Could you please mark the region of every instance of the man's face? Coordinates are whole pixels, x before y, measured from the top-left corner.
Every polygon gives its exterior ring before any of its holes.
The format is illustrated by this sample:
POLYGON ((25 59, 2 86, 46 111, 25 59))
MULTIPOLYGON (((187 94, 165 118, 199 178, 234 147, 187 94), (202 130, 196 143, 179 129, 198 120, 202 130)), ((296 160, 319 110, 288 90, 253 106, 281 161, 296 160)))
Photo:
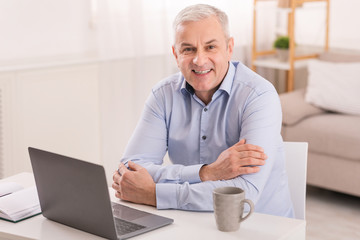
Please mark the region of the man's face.
POLYGON ((227 73, 228 65, 232 55, 234 42, 232 38, 226 39, 225 35, 221 26, 216 17, 212 16, 197 22, 186 22, 179 26, 177 29, 175 37, 175 44, 173 47, 173 53, 176 59, 179 68, 187 81, 194 89, 197 96, 204 101, 209 102, 214 92, 215 92, 227 73))

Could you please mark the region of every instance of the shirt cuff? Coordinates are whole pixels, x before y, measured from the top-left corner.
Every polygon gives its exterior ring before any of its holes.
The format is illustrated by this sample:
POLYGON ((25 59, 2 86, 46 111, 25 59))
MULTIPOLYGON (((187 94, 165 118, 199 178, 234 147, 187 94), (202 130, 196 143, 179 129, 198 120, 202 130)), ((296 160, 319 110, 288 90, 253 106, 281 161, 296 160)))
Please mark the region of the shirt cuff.
POLYGON ((182 170, 181 176, 181 180, 184 182, 188 182, 192 184, 201 182, 200 176, 199 174, 200 168, 204 165, 202 164, 196 164, 198 165, 185 166, 182 170))
POLYGON ((157 209, 176 209, 178 208, 177 199, 177 184, 165 183, 157 183, 156 186, 156 205, 157 209))

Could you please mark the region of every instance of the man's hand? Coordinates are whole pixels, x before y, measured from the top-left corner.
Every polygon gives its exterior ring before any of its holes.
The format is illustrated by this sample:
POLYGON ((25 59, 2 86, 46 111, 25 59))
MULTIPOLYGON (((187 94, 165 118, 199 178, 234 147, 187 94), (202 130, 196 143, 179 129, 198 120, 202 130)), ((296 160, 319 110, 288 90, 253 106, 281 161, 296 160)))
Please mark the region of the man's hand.
POLYGON ((250 144, 245 144, 245 139, 243 139, 231 147, 222 152, 219 156, 216 161, 208 165, 204 165, 200 170, 199 174, 202 181, 206 181, 227 180, 234 178, 240 175, 254 173, 258 172, 261 169, 258 166, 264 165, 267 157, 262 148, 258 146, 250 144))
POLYGON ((147 170, 139 165, 129 161, 128 165, 131 170, 127 169, 125 165, 121 163, 119 166, 119 170, 113 174, 113 181, 112 188, 116 191, 115 196, 120 199, 136 203, 144 204, 149 205, 156 206, 156 186, 151 176, 147 171, 147 170))

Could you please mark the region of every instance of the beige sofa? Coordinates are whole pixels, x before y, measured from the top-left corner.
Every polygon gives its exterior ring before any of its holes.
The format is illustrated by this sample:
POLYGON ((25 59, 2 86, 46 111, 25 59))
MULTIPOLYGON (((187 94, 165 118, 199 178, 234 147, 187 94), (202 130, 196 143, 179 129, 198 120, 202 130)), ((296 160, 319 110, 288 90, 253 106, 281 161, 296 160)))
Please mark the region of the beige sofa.
MULTIPOLYGON (((357 196, 360 196, 360 115, 353 115, 327 111, 306 102, 305 99, 305 88, 288 93, 280 94, 280 98, 283 112, 283 121, 282 134, 285 141, 305 141, 309 143, 307 178, 308 184, 357 196)), ((336 59, 348 60, 342 56, 335 58, 336 59)), ((360 90, 359 92, 359 102, 360 100, 360 90)), ((360 57, 356 58, 360 60, 360 57)))

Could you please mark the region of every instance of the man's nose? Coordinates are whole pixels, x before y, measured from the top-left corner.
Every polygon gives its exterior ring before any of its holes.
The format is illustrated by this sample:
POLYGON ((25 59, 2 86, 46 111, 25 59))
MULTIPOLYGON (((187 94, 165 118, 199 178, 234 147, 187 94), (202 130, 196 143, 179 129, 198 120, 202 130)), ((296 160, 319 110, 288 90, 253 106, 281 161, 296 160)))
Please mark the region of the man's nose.
POLYGON ((197 66, 201 66, 205 64, 207 59, 207 56, 205 52, 203 51, 197 51, 195 56, 193 60, 193 63, 197 65, 197 66))

